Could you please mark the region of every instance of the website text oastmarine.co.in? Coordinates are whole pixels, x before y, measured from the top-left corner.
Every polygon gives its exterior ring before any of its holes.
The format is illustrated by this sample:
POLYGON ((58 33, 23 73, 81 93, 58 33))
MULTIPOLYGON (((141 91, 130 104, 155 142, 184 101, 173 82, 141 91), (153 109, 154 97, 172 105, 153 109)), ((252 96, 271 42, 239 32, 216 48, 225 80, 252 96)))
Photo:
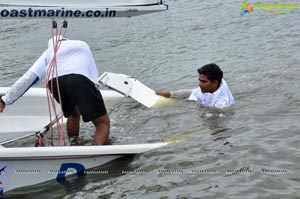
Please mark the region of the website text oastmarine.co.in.
POLYGON ((0 7, 0 17, 3 18, 44 18, 59 17, 68 18, 72 17, 79 18, 81 17, 86 18, 90 18, 115 17, 117 13, 117 11, 115 10, 111 10, 107 8, 104 10, 87 10, 67 9, 62 8, 58 9, 37 9, 33 8, 23 9, 10 9, 12 10, 6 9, 1 9, 0 7))

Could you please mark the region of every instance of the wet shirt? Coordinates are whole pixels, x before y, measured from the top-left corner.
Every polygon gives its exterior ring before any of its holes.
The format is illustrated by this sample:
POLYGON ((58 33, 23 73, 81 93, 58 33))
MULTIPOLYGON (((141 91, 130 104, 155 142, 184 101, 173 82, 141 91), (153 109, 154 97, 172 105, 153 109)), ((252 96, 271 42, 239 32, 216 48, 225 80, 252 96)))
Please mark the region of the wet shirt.
POLYGON ((230 91, 228 86, 224 79, 222 79, 220 86, 214 93, 202 93, 200 87, 194 89, 188 99, 192 101, 196 101, 205 107, 223 108, 228 107, 234 104, 234 99, 231 92, 230 91))

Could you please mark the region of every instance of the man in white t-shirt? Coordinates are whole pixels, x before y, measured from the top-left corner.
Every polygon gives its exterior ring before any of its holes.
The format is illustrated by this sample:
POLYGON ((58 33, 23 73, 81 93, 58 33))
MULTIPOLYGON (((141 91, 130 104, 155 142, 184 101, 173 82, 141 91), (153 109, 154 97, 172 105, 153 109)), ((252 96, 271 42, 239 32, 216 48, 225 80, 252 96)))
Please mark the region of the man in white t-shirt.
POLYGON ((213 63, 212 64, 208 64, 198 69, 199 79, 198 77, 199 83, 199 87, 193 90, 189 89, 188 90, 170 91, 164 92, 156 91, 156 94, 166 97, 181 98, 187 98, 192 101, 196 101, 205 107, 212 107, 221 109, 230 106, 234 104, 234 99, 231 93, 227 84, 223 78, 223 73, 219 66, 213 63))
MULTIPOLYGON (((83 121, 86 122, 92 121, 96 128, 94 143, 97 145, 102 145, 107 144, 109 135, 110 121, 100 92, 97 87, 98 83, 98 71, 91 51, 89 47, 85 42, 78 40, 69 40, 60 36, 60 44, 58 52, 56 54, 57 70, 59 85, 59 93, 56 84, 56 75, 55 75, 49 79, 48 84, 51 90, 53 89, 53 95, 59 103, 59 96, 61 97, 63 113, 67 120, 67 132, 70 138, 79 136, 80 116, 82 115, 83 121)), ((5 95, 0 98, 0 113, 4 110, 5 106, 12 104, 24 94, 28 89, 46 76, 46 72, 51 63, 54 53, 53 46, 53 42, 51 38, 48 43, 48 48, 22 77, 17 81, 15 83, 5 95)))

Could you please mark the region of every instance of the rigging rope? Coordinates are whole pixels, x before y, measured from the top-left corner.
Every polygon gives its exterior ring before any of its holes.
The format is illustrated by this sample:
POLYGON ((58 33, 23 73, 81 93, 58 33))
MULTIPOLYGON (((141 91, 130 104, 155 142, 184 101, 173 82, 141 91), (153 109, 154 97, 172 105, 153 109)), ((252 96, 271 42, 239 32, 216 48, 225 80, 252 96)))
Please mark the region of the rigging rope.
MULTIPOLYGON (((55 22, 54 20, 52 23, 52 37, 53 53, 53 57, 48 67, 46 74, 46 83, 49 114, 50 118, 50 122, 55 122, 57 128, 56 128, 58 136, 58 146, 66 145, 66 143, 64 135, 63 118, 63 114, 59 114, 62 112, 62 104, 59 86, 58 76, 57 63, 57 54, 62 41, 63 41, 65 33, 66 33, 68 24, 65 20, 58 31, 56 20, 55 22), (59 107, 57 109, 54 96, 54 94, 53 96, 54 90, 54 86, 56 86, 56 90, 58 94, 59 107), (54 114, 54 121, 52 118, 52 110, 54 114), (56 83, 56 85, 54 85, 54 80, 56 83), (60 113, 56 110, 59 109, 60 113)), ((50 125, 51 139, 51 143, 52 147, 54 145, 53 140, 54 136, 53 129, 52 125, 50 125)), ((44 146, 43 136, 39 136, 39 145, 37 146, 44 146)))

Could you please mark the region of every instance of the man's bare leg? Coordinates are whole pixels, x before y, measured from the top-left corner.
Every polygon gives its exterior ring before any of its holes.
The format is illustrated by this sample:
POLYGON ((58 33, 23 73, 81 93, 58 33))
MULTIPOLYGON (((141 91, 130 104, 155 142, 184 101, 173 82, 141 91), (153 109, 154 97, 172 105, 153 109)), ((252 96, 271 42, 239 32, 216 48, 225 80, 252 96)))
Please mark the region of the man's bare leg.
POLYGON ((108 143, 109 134, 110 126, 110 121, 108 115, 109 114, 105 114, 105 115, 99 117, 91 121, 95 124, 96 130, 94 140, 94 144, 97 145, 104 145, 108 143))
POLYGON ((80 120, 80 113, 78 109, 78 107, 77 106, 69 117, 68 116, 67 123, 67 131, 68 135, 71 139, 73 137, 77 137, 79 136, 80 120))

